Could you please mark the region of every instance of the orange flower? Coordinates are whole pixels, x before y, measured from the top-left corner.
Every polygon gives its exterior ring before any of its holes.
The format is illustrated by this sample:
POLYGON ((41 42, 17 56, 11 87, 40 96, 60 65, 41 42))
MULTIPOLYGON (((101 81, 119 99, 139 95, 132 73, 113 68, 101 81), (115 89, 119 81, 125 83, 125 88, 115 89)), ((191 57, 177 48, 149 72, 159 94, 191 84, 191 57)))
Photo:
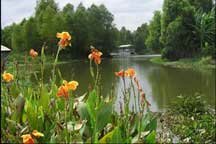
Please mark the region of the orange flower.
POLYGON ((72 81, 68 82, 65 80, 63 80, 63 85, 59 87, 57 94, 58 97, 65 96, 63 97, 68 98, 69 94, 69 90, 75 91, 77 88, 77 86, 80 84, 76 81, 72 81))
POLYGON ((29 53, 32 58, 34 58, 38 56, 38 53, 33 49, 31 49, 29 53))
POLYGON ((57 33, 56 36, 58 38, 66 40, 71 40, 71 37, 69 33, 67 32, 63 32, 61 33, 57 33))
POLYGON ((23 144, 34 144, 34 141, 31 135, 30 134, 26 134, 21 136, 23 139, 23 144))
POLYGON ((64 80, 63 83, 66 87, 67 85, 68 90, 70 90, 74 91, 78 88, 76 87, 80 84, 76 81, 72 81, 68 82, 64 80))
POLYGON ((88 57, 90 60, 94 60, 94 61, 96 64, 100 64, 101 62, 101 60, 102 52, 99 51, 93 47, 92 47, 91 51, 91 55, 90 53, 88 57))
POLYGON ((132 68, 130 68, 125 71, 125 76, 129 77, 133 78, 131 77, 135 76, 135 70, 132 68))
POLYGON ((71 39, 71 35, 67 32, 63 32, 61 33, 57 33, 56 36, 58 38, 60 38, 60 40, 58 44, 60 47, 64 48, 69 45, 70 46, 71 45, 70 41, 71 39))
POLYGON ((32 135, 38 138, 39 137, 43 137, 45 135, 43 133, 36 131, 38 130, 33 130, 32 135))
POLYGON ((2 76, 4 81, 9 82, 13 80, 14 78, 14 76, 12 74, 4 72, 2 76))
POLYGON ((122 70, 118 72, 115 72, 115 75, 120 77, 124 77, 124 70, 122 70))
POLYGON ((68 91, 68 87, 64 85, 63 85, 59 87, 57 94, 58 97, 62 97, 62 96, 66 98, 68 98, 69 94, 68 91))

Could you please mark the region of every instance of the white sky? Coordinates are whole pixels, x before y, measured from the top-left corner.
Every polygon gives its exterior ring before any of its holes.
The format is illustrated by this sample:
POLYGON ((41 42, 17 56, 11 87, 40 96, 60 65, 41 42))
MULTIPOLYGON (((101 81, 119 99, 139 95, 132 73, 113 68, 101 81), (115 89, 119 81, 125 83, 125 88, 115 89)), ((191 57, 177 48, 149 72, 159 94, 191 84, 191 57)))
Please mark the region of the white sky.
MULTIPOLYGON (((104 4, 107 8, 114 16, 114 23, 119 29, 123 26, 130 30, 136 30, 137 27, 146 22, 149 22, 151 19, 155 10, 161 10, 163 2, 163 0, 55 0, 58 4, 60 8, 62 8, 68 3, 74 4, 75 8, 76 8, 81 1, 85 7, 89 7, 93 3, 97 5, 104 4)), ((1 27, 5 28, 4 27, 13 23, 14 22, 16 23, 21 21, 23 18, 27 18, 33 15, 35 10, 36 2, 36 0, 1 0, 1 27)))

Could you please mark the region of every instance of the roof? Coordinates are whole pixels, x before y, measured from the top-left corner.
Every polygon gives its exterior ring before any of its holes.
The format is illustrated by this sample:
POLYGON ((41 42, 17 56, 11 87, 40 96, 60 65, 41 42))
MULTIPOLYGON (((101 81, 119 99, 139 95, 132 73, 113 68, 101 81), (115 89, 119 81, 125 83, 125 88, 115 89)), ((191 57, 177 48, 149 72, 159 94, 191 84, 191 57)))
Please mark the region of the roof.
POLYGON ((120 45, 119 48, 129 47, 134 46, 130 44, 126 44, 128 45, 120 45))
POLYGON ((1 52, 4 51, 10 51, 12 50, 2 45, 1 46, 1 52))

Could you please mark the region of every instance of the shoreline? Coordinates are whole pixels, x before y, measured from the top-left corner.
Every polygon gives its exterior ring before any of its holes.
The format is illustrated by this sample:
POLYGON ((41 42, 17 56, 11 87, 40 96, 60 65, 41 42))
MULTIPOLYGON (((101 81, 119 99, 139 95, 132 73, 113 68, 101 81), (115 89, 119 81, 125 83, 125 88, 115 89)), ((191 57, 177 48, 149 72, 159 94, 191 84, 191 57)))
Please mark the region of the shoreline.
POLYGON ((213 60, 209 57, 204 57, 200 59, 196 58, 198 59, 189 58, 185 59, 181 59, 177 61, 171 61, 165 60, 160 57, 153 57, 155 58, 151 58, 150 61, 151 62, 155 64, 164 65, 162 66, 167 66, 175 68, 189 69, 204 70, 216 70, 216 64, 215 60, 213 60))

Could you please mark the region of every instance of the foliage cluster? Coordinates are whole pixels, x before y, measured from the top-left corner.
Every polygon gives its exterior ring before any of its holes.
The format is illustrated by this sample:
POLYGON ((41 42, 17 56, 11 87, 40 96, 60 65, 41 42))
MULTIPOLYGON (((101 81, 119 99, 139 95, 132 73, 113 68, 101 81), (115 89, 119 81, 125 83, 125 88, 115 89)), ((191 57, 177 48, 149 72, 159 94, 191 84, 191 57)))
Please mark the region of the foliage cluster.
POLYGON ((172 131, 173 132, 178 136, 180 137, 180 141, 182 142, 203 143, 214 143, 216 139, 215 135, 216 133, 215 128, 216 124, 215 117, 215 111, 209 108, 198 93, 193 96, 179 96, 179 99, 173 105, 169 110, 166 115, 167 122, 172 131))
POLYGON ((88 90, 81 96, 77 96, 75 90, 82 84, 75 81, 68 82, 64 80, 63 76, 56 65, 58 61, 58 56, 61 51, 66 49, 62 42, 66 39, 60 34, 62 37, 58 44, 59 45, 55 59, 53 63, 53 68, 52 75, 50 75, 50 82, 46 83, 44 81, 44 76, 46 57, 46 46, 44 45, 41 50, 39 65, 40 65, 40 71, 34 71, 34 65, 39 61, 35 61, 38 57, 30 52, 32 59, 25 61, 24 66, 20 67, 16 60, 14 62, 13 67, 6 70, 12 74, 4 72, 2 81, 1 94, 2 99, 1 104, 1 141, 5 143, 21 143, 23 137, 23 143, 27 143, 26 140, 27 135, 29 140, 40 143, 57 143, 61 142, 68 143, 84 142, 93 143, 130 143, 134 142, 151 143, 155 142, 157 123, 155 116, 148 108, 149 104, 145 98, 144 93, 140 95, 140 89, 135 89, 135 85, 138 84, 138 79, 133 79, 136 72, 132 69, 127 69, 127 76, 122 74, 122 78, 131 82, 130 85, 124 85, 123 93, 124 101, 121 102, 121 112, 119 113, 115 111, 114 104, 116 101, 117 96, 112 94, 107 97, 102 97, 100 90, 100 72, 99 65, 101 62, 102 53, 93 47, 91 49, 91 54, 89 55, 90 63, 90 73, 93 81, 92 88, 88 90), (129 102, 130 98, 138 100, 133 107, 141 109, 140 111, 129 110, 129 102), (31 132, 37 132, 36 130, 40 131, 41 138, 36 139, 32 138, 31 132), (32 82, 32 76, 34 76, 35 83, 32 82), (58 75, 61 80, 56 80, 58 75), (134 93, 131 93, 132 89, 134 93))
POLYGON ((215 39, 216 35, 215 22, 215 3, 211 0, 164 0, 162 11, 155 11, 152 19, 149 24, 145 23, 140 26, 133 32, 123 27, 119 30, 118 30, 113 22, 114 17, 107 9, 104 5, 92 5, 88 8, 86 8, 80 3, 76 10, 72 4, 66 4, 62 10, 60 10, 54 0, 38 0, 34 15, 27 20, 23 19, 21 23, 8 26, 1 30, 2 36, 1 40, 2 44, 9 47, 18 52, 28 50, 32 48, 39 50, 44 41, 48 47, 47 54, 50 55, 54 55, 56 51, 56 46, 52 44, 56 41, 54 36, 57 31, 67 31, 74 35, 72 42, 73 43, 72 48, 61 53, 66 58, 78 58, 87 56, 89 45, 94 45, 101 49, 106 57, 110 52, 118 50, 117 47, 123 44, 132 44, 138 54, 141 53, 162 53, 163 58, 170 60, 177 60, 183 58, 190 58, 206 56, 210 56, 214 59, 216 58, 215 39))

